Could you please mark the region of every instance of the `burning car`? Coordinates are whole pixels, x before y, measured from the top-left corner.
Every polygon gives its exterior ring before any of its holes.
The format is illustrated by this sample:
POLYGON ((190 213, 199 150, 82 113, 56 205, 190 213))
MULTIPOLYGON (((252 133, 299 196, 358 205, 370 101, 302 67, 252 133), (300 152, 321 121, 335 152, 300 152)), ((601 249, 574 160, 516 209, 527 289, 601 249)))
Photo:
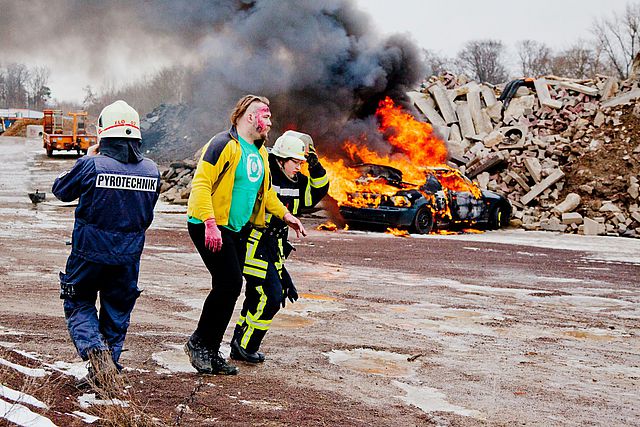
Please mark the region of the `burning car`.
POLYGON ((494 192, 480 189, 471 181, 457 170, 446 166, 420 168, 424 177, 424 182, 415 183, 403 181, 403 172, 391 166, 367 163, 354 166, 359 175, 356 181, 357 190, 347 194, 347 199, 340 205, 340 211, 346 222, 352 225, 373 225, 404 228, 416 233, 425 234, 436 228, 441 229, 456 226, 470 226, 479 225, 491 229, 497 229, 510 223, 511 206, 507 198, 494 192))

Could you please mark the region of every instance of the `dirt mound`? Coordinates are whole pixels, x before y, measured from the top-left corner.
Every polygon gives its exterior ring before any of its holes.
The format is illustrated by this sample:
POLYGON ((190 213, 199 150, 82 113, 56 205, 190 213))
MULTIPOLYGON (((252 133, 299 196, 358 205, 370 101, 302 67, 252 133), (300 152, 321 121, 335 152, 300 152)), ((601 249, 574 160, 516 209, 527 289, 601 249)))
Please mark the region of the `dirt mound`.
POLYGON ((6 136, 15 136, 26 137, 26 130, 28 125, 42 125, 42 119, 18 119, 1 135, 6 136))
POLYGON ((594 135, 589 148, 582 153, 576 160, 565 167, 566 183, 561 195, 563 197, 570 193, 577 193, 581 198, 582 204, 578 212, 589 217, 606 216, 600 211, 604 201, 611 201, 621 208, 623 215, 628 216, 631 207, 638 202, 631 195, 629 190, 640 175, 640 111, 632 105, 623 105, 613 110, 613 116, 619 116, 619 121, 613 120, 603 125, 599 132, 594 135))
POLYGON ((202 127, 201 123, 206 123, 206 120, 200 120, 204 112, 184 104, 161 104, 141 120, 141 128, 144 154, 160 163, 169 163, 178 159, 183 159, 192 157, 194 153, 204 145, 213 134, 211 129, 202 127))

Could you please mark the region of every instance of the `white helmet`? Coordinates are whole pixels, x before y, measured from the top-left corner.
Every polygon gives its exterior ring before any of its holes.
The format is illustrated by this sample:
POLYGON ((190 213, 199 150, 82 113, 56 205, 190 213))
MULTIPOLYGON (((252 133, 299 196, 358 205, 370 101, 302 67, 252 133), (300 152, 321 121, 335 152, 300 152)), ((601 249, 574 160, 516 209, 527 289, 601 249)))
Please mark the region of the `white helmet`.
POLYGON ((306 160, 307 147, 309 143, 313 144, 311 137, 309 135, 290 130, 282 134, 276 141, 271 151, 272 154, 281 158, 293 158, 299 160, 306 160))
POLYGON ((117 137, 132 138, 141 139, 139 116, 135 109, 130 106, 124 101, 118 100, 104 108, 99 116, 97 130, 98 138, 117 137))

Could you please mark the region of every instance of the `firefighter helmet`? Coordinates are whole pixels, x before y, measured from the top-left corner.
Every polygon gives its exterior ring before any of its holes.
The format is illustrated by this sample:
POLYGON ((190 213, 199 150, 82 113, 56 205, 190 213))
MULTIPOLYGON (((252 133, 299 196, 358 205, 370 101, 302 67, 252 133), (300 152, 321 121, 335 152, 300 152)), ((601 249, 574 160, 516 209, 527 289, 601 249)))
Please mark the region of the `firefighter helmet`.
POLYGON ((306 160, 307 145, 306 141, 312 141, 309 135, 294 131, 287 131, 277 139, 271 151, 272 154, 278 157, 286 159, 291 158, 299 160, 306 160))
POLYGON ((99 116, 97 130, 98 138, 117 137, 141 139, 139 116, 137 112, 123 100, 119 100, 103 108, 99 116))

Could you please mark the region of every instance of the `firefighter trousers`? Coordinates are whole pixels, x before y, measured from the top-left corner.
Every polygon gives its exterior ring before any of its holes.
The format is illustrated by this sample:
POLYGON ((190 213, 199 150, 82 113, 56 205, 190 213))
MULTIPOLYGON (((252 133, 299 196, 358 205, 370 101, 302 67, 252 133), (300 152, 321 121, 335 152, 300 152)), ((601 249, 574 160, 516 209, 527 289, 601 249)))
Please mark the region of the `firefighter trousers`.
POLYGON ((234 333, 234 339, 237 340, 240 346, 250 353, 255 352, 259 349, 261 342, 271 325, 272 320, 280 309, 283 296, 282 284, 278 271, 273 263, 269 263, 267 269, 265 280, 249 275, 245 275, 246 283, 245 298, 239 319, 236 325, 234 333))
POLYGON ((118 361, 120 357, 130 321, 130 315, 141 292, 138 287, 139 262, 127 265, 109 265, 90 262, 71 253, 67 261, 65 273, 60 273, 61 294, 60 298, 64 300, 63 305, 68 331, 80 357, 84 360, 88 360, 88 352, 95 349, 110 350, 115 364, 119 367, 118 361), (96 301, 99 294, 100 312, 96 307, 96 301))

